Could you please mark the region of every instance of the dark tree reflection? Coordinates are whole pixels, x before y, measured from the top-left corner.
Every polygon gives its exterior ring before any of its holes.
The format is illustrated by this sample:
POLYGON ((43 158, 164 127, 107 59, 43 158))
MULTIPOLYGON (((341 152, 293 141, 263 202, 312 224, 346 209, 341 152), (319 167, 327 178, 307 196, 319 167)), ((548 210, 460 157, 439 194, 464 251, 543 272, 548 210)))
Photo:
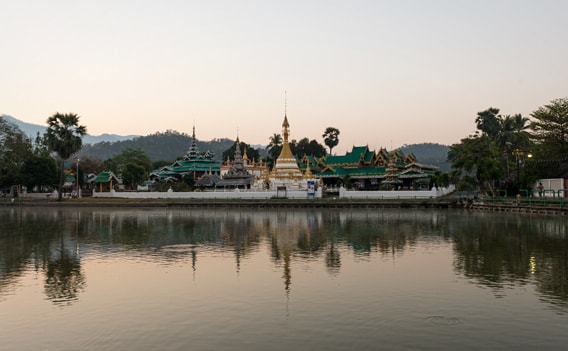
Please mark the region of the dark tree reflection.
POLYGON ((81 271, 81 267, 79 259, 75 256, 62 249, 58 256, 54 259, 47 262, 47 266, 45 286, 45 292, 47 297, 54 303, 60 305, 68 305, 77 300, 79 292, 85 288, 85 279, 81 271))
POLYGON ((513 215, 497 216, 488 214, 481 216, 467 216, 452 222, 456 233, 454 237, 454 247, 456 254, 454 265, 456 271, 492 289, 496 296, 501 296, 510 283, 521 284, 534 284, 545 300, 555 304, 568 306, 568 239, 566 235, 567 225, 561 218, 525 218, 513 215))

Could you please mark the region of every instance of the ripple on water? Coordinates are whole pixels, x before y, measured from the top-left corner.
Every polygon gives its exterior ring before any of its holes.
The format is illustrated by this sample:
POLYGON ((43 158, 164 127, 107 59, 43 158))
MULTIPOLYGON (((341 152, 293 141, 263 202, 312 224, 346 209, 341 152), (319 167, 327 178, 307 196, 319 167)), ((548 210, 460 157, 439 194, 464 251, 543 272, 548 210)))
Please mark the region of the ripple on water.
POLYGON ((429 322, 436 325, 445 325, 450 326, 462 324, 463 322, 461 319, 453 317, 441 316, 430 316, 425 319, 429 322))

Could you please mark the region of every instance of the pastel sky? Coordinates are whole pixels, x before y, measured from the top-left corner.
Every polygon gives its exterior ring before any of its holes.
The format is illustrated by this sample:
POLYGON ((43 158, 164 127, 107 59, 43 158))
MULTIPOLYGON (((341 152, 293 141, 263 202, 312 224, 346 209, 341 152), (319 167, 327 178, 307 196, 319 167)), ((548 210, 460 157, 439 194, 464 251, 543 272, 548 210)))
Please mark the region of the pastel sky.
POLYGON ((528 114, 552 100, 568 96, 568 0, 372 0, 285 0, 196 1, 96 0, 0 0, 0 114, 8 114, 26 122, 45 125, 46 119, 55 112, 79 114, 90 134, 147 134, 169 130, 190 133, 195 123, 198 140, 238 136, 249 144, 267 144, 270 136, 281 131, 287 93, 287 113, 293 139, 307 137, 323 143, 321 135, 327 126, 340 129, 340 143, 334 151, 340 154, 355 145, 368 145, 373 149, 425 142, 453 144, 475 131, 475 114, 490 107, 500 108, 503 114, 528 114))

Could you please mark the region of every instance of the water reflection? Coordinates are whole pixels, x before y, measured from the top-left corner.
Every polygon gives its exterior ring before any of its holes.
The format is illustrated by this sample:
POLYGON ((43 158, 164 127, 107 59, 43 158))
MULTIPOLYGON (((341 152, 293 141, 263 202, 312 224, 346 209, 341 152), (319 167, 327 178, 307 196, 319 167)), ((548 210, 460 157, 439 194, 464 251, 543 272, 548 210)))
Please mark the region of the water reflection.
POLYGON ((541 294, 541 298, 555 305, 566 307, 568 299, 568 241, 567 237, 568 225, 564 218, 508 216, 489 214, 479 214, 475 216, 464 216, 456 219, 451 222, 454 233, 455 269, 460 273, 482 285, 491 288, 497 298, 512 284, 533 284, 541 294))
POLYGON ((388 261, 418 249, 425 250, 436 245, 452 245, 454 250, 454 271, 475 284, 488 288, 498 297, 510 286, 522 284, 534 285, 543 299, 552 305, 565 308, 567 303, 568 257, 567 225, 563 218, 542 218, 446 211, 354 210, 282 210, 250 211, 173 209, 169 210, 93 209, 60 209, 10 208, 0 210, 0 302, 19 282, 19 277, 31 268, 45 277, 45 296, 55 304, 65 306, 80 299, 81 292, 88 288, 88 278, 82 270, 80 261, 84 258, 120 254, 162 264, 173 264, 181 260, 190 260, 194 278, 199 269, 200 258, 228 254, 233 256, 235 274, 240 274, 243 260, 267 248, 270 261, 282 272, 283 289, 289 294, 293 286, 293 263, 321 260, 330 276, 339 276, 345 259, 370 260, 373 255, 388 261))

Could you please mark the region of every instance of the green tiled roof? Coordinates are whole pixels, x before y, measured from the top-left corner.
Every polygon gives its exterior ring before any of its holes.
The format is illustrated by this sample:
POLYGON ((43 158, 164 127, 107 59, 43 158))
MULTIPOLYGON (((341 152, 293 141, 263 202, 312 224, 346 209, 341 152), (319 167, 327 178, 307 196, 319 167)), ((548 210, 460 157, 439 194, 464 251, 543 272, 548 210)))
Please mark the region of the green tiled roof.
POLYGON ((374 152, 370 151, 367 146, 353 146, 352 150, 344 155, 339 156, 331 155, 326 158, 325 163, 327 165, 358 165, 361 161, 368 164, 372 162, 375 155, 374 152))
POLYGON ((340 167, 333 167, 334 172, 329 169, 323 172, 317 174, 317 176, 322 178, 329 177, 342 177, 346 176, 364 178, 369 178, 373 177, 380 178, 384 177, 386 174, 386 168, 384 167, 374 166, 376 167, 362 167, 358 168, 340 167))
POLYGON ((94 181, 96 183, 104 183, 108 182, 112 180, 118 181, 118 179, 114 174, 112 171, 103 171, 97 175, 94 181))

